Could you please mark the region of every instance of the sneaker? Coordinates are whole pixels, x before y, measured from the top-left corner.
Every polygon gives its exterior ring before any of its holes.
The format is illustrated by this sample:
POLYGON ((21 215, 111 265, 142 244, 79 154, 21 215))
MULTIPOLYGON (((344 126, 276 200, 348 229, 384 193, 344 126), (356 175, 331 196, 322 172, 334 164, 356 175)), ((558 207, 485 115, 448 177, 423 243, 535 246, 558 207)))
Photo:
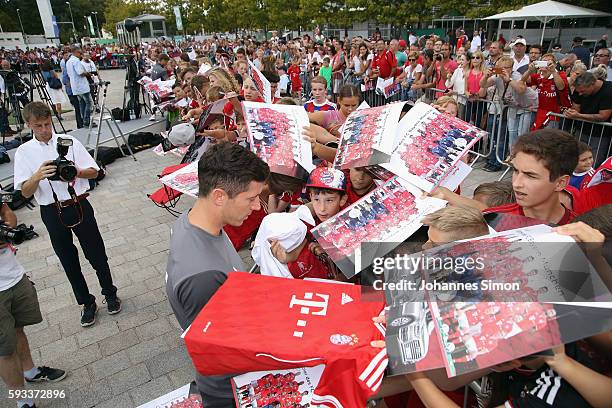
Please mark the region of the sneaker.
POLYGON ((99 126, 95 123, 92 123, 91 126, 93 128, 95 128, 99 126))
POLYGON ((107 298, 102 302, 107 304, 107 308, 108 314, 113 315, 119 313, 121 310, 121 301, 118 297, 114 296, 115 297, 109 297, 107 298))
POLYGON ((81 326, 83 327, 87 327, 93 325, 95 322, 95 316, 97 312, 97 306, 95 302, 90 305, 84 305, 81 314, 81 326))
POLYGON ((149 121, 154 121, 156 120, 156 116, 154 113, 149 119, 149 121))
POLYGON ((40 372, 33 378, 30 379, 26 378, 26 382, 57 382, 63 380, 66 376, 66 372, 63 370, 49 367, 45 366, 40 366, 42 367, 38 367, 40 372))

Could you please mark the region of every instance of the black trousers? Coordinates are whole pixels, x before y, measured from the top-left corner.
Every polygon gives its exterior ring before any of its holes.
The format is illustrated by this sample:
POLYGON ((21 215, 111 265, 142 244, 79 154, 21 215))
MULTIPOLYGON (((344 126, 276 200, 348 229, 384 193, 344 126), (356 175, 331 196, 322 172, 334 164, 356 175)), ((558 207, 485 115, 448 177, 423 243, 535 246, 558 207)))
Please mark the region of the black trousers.
POLYGON ((80 112, 79 102, 77 97, 73 95, 68 95, 69 100, 72 106, 74 107, 76 120, 77 124, 77 128, 82 128, 83 124, 80 112))
POLYGON ((89 305, 95 301, 95 297, 90 294, 86 281, 81 271, 77 249, 73 243, 73 231, 78 239, 85 256, 96 272, 102 291, 102 295, 106 297, 115 297, 117 289, 113 284, 107 257, 103 240, 99 231, 92 206, 85 198, 80 203, 83 213, 83 219, 80 224, 72 228, 65 227, 62 221, 67 225, 72 225, 78 221, 78 206, 62 208, 61 220, 55 204, 40 206, 42 220, 48 230, 53 248, 65 271, 79 305, 89 305))

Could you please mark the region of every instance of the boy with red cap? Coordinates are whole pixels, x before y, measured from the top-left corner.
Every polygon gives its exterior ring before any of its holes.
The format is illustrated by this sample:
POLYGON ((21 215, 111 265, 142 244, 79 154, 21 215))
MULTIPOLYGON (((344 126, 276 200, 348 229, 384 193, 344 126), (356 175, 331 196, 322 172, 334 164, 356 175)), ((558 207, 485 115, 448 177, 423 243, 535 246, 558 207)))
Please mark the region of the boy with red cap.
MULTIPOLYGON (((317 167, 311 173, 306 186, 311 201, 308 206, 314 216, 315 225, 306 225, 309 231, 313 227, 335 216, 347 204, 346 185, 346 176, 341 170, 325 167, 317 167)), ((275 241, 271 242, 271 253, 281 262, 286 263, 291 274, 296 278, 328 278, 330 274, 327 264, 318 257, 325 253, 309 232, 305 239, 305 243, 300 246, 301 250, 288 252, 275 241)))

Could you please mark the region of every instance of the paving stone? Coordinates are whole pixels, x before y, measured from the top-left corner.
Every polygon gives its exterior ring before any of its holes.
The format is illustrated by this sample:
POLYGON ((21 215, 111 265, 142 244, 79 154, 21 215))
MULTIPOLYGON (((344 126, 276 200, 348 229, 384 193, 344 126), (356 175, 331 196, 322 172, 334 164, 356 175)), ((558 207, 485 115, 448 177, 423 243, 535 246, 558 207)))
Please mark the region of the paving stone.
POLYGON ((99 345, 100 351, 103 356, 109 356, 134 345, 139 343, 139 338, 134 329, 129 329, 129 330, 121 332, 113 336, 107 338, 100 342, 99 345))
MULTIPOLYGON (((35 349, 40 347, 51 342, 58 341, 61 337, 60 328, 59 324, 50 326, 45 329, 37 331, 35 335, 28 336, 28 341, 31 349, 35 349)), ((26 325, 25 331, 27 336, 31 332, 26 325)))
POLYGON ((138 336, 141 340, 148 340, 173 330, 173 328, 169 322, 167 318, 162 316, 157 319, 139 326, 135 328, 136 332, 138 336))
POLYGON ((191 365, 190 367, 186 365, 182 367, 167 374, 168 375, 174 387, 178 388, 195 380, 196 372, 195 368, 191 365))
POLYGON ((126 351, 121 351, 110 356, 98 360, 89 365, 88 368, 92 375, 94 382, 112 375, 120 371, 127 369, 130 365, 130 360, 126 351))
POLYGON ((152 306, 147 308, 143 308, 131 313, 126 314, 124 309, 116 318, 116 321, 120 331, 124 331, 134 327, 136 327, 156 319, 159 317, 152 306))
POLYGON ((90 408, 95 406, 99 403, 107 400, 111 394, 112 391, 108 383, 107 379, 102 379, 104 380, 97 381, 86 387, 84 387, 70 393, 68 397, 68 401, 71 408, 90 408))
MULTIPOLYGON (((66 306, 60 309, 55 310, 51 312, 44 311, 45 318, 49 323, 51 325, 63 322, 69 320, 80 322, 80 315, 81 307, 75 303, 74 305, 66 306)), ((45 310, 41 308, 41 311, 45 310)))
POLYGON ((55 366, 67 370, 71 376, 73 371, 79 369, 102 358, 102 356, 100 352, 98 343, 94 343, 94 344, 81 348, 65 357, 61 357, 53 362, 44 361, 44 365, 55 366))
POLYGON ((44 345, 40 347, 41 358, 46 361, 55 360, 61 357, 67 356, 77 351, 78 347, 77 345, 76 336, 69 336, 50 343, 44 345))
POLYGON ((172 389, 172 382, 165 376, 156 378, 133 389, 128 392, 132 398, 135 407, 163 395, 172 389), (167 391, 161 391, 163 390, 169 390, 167 391))
POLYGON ((183 347, 179 347, 174 349, 164 352, 150 359, 145 362, 152 377, 155 378, 175 370, 183 366, 192 364, 185 348, 183 347))
POLYGON ((129 393, 124 393, 102 402, 96 405, 96 408, 134 408, 135 406, 129 393))
MULTIPOLYGON (((114 335, 120 332, 115 321, 109 321, 102 323, 99 322, 93 326, 86 328, 81 332, 76 334, 78 342, 80 347, 84 347, 93 343, 98 342, 106 338, 114 335)), ((100 314, 101 310, 97 313, 100 314)))
POLYGON ((137 364, 145 361, 170 349, 169 345, 164 338, 160 336, 151 339, 147 341, 143 341, 125 350, 129 356, 130 360, 133 364, 137 364))
POLYGON ((142 363, 135 366, 132 366, 127 369, 113 375, 109 379, 109 383, 112 389, 113 395, 119 395, 151 380, 146 364, 142 363))
POLYGON ((132 299, 136 308, 141 309, 152 305, 158 303, 163 300, 167 298, 165 291, 160 288, 143 294, 135 297, 132 299))

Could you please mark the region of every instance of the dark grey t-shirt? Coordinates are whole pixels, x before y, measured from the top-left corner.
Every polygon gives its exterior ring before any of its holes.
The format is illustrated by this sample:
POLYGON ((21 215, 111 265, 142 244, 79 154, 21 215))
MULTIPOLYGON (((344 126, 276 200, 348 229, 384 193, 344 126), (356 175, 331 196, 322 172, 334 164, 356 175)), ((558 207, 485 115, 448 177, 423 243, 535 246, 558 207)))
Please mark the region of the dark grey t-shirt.
POLYGON ((164 81, 167 80, 169 76, 167 70, 161 64, 157 63, 153 65, 151 72, 151 79, 154 81, 158 79, 160 79, 164 81))
MULTIPOLYGON (((167 266, 166 289, 169 302, 179 323, 183 330, 187 329, 201 310, 227 278, 227 273, 233 271, 246 271, 245 266, 223 230, 219 236, 215 236, 191 224, 188 219, 188 213, 183 213, 173 226, 170 243, 170 249, 167 266)), ((219 397, 232 398, 233 394, 228 376, 202 376, 196 373, 196 382, 201 393, 219 397)))

